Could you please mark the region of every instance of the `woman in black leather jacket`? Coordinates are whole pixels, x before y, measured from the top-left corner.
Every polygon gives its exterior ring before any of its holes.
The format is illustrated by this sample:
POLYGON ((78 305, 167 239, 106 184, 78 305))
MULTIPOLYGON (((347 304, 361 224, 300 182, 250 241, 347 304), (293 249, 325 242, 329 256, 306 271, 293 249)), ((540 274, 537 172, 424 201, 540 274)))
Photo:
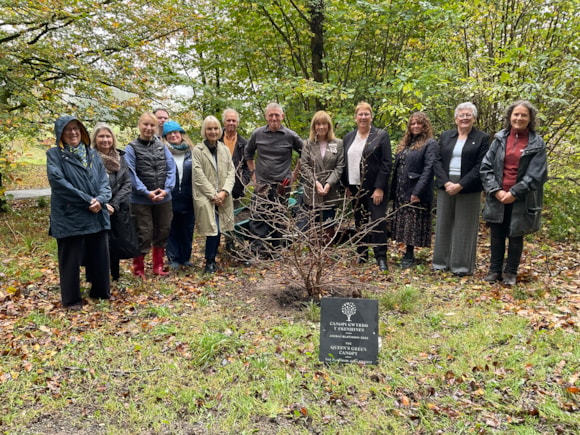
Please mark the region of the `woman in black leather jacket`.
POLYGON ((436 158, 436 147, 437 143, 433 138, 433 130, 428 116, 422 112, 415 112, 410 117, 405 134, 397 146, 395 159, 393 180, 391 194, 395 209, 392 228, 393 239, 406 245, 406 252, 400 263, 401 268, 409 268, 415 263, 414 247, 431 247, 431 228, 432 222, 431 213, 433 197, 433 165, 436 158))

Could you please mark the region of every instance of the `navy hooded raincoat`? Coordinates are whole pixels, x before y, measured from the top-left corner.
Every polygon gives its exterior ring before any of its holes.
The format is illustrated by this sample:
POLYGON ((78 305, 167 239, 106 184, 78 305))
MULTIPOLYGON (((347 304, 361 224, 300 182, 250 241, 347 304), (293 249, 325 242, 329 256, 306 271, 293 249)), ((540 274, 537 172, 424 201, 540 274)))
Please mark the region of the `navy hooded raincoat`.
POLYGON ((64 116, 55 121, 55 128, 56 146, 47 151, 47 175, 52 190, 49 234, 56 238, 62 238, 95 233, 110 229, 110 218, 105 204, 111 199, 111 191, 106 171, 101 159, 95 150, 90 147, 90 137, 84 125, 75 116, 64 116), (66 150, 61 138, 65 126, 73 120, 78 121, 81 127, 81 142, 78 146, 85 146, 88 163, 86 168, 78 156, 66 150), (103 206, 101 212, 95 214, 88 209, 93 198, 97 199, 103 206))

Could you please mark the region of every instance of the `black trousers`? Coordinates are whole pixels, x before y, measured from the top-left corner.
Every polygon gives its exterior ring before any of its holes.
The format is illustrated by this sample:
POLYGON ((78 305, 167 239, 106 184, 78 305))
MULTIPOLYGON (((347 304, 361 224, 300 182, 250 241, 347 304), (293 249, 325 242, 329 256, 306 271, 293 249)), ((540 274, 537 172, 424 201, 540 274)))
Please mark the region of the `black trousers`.
POLYGON ((375 205, 371 197, 372 193, 365 190, 361 190, 356 186, 349 186, 353 199, 353 208, 356 227, 357 231, 362 231, 366 232, 361 245, 357 246, 357 252, 363 258, 367 258, 369 246, 373 248, 375 259, 386 258, 387 248, 387 221, 386 217, 387 203, 387 195, 385 191, 382 203, 375 205))
POLYGON ((513 237, 508 237, 511 221, 513 207, 513 203, 505 206, 504 213, 504 219, 502 223, 498 224, 489 224, 491 237, 491 251, 490 272, 494 272, 501 273, 504 266, 504 261, 506 246, 506 237, 509 242, 508 249, 507 258, 505 262, 505 273, 517 274, 517 270, 520 262, 523 250, 523 236, 513 237))
POLYGON ((86 268, 86 274, 90 277, 92 285, 89 296, 93 298, 104 299, 110 299, 109 252, 108 231, 102 231, 97 233, 57 239, 61 297, 63 307, 82 303, 80 288, 80 267, 84 264, 86 268))
POLYGON ((249 228, 254 238, 252 241, 252 250, 256 252, 261 252, 266 248, 265 241, 268 240, 268 246, 274 248, 280 245, 284 231, 287 212, 288 212, 287 199, 285 195, 281 196, 278 192, 278 183, 273 183, 261 189, 261 193, 255 193, 251 199, 251 212, 249 228))

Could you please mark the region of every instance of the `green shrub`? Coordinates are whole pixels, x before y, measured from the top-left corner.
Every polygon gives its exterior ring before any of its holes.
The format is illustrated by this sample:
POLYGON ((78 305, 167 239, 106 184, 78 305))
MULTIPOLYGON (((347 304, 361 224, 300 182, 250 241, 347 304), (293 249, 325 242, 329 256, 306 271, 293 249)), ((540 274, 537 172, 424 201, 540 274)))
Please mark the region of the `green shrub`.
POLYGON ((543 216, 545 228, 549 238, 555 241, 580 241, 580 235, 576 228, 576 223, 580 221, 580 201, 578 201, 578 195, 580 192, 578 186, 570 181, 559 179, 546 183, 544 198, 545 211, 543 216))

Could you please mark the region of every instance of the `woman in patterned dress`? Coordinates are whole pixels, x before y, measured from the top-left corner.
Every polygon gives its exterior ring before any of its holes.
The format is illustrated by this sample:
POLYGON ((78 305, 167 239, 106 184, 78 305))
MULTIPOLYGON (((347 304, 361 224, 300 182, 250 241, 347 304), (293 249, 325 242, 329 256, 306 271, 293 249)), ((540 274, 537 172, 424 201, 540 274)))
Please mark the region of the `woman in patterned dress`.
POLYGON ((434 176, 433 167, 436 157, 436 149, 437 143, 433 137, 433 130, 429 119, 425 113, 417 112, 412 114, 408 122, 407 129, 396 150, 391 197, 394 203, 395 211, 392 228, 393 237, 397 242, 406 244, 406 252, 400 263, 401 268, 410 268, 415 262, 414 247, 430 247, 431 241, 431 213, 433 197, 434 176))

